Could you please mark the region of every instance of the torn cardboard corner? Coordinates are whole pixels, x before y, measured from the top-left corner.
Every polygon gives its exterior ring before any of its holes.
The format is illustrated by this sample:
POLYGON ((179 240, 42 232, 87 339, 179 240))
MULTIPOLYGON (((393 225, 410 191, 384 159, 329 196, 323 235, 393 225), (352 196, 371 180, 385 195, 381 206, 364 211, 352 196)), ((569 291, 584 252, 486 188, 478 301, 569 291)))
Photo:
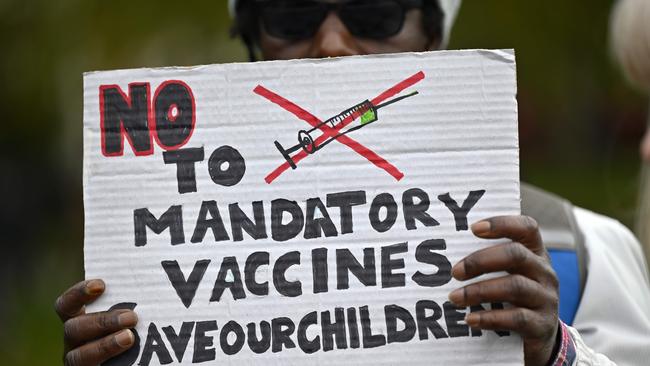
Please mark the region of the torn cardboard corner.
POLYGON ((139 315, 136 346, 113 362, 122 365, 196 364, 209 361, 232 364, 348 364, 389 365, 400 364, 513 365, 523 364, 521 340, 515 333, 471 330, 462 320, 468 312, 504 307, 496 303, 461 310, 446 300, 450 291, 461 286, 449 275, 452 264, 474 251, 501 242, 476 239, 468 229, 470 223, 489 216, 519 214, 519 177, 515 64, 513 51, 475 50, 203 66, 194 68, 142 69, 87 73, 84 78, 84 135, 85 265, 87 278, 104 278, 108 291, 88 309, 133 308, 139 315))

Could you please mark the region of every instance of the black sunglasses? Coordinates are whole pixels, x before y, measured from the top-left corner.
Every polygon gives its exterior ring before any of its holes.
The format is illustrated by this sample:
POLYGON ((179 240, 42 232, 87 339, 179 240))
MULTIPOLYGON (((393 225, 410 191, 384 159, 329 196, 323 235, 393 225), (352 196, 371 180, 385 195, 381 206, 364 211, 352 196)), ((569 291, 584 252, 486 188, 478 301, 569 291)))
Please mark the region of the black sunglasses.
POLYGON ((308 39, 315 35, 329 12, 335 11, 348 30, 355 37, 379 40, 394 36, 402 29, 407 11, 422 6, 422 0, 352 0, 335 2, 319 0, 258 0, 258 13, 265 31, 270 35, 275 37, 293 41, 308 39))

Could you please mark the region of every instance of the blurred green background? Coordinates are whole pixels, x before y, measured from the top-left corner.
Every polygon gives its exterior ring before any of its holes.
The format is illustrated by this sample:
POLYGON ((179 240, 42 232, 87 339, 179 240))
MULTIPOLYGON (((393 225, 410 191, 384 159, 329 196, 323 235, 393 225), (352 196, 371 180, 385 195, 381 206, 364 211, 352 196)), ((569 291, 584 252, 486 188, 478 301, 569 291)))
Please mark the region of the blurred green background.
MULTIPOLYGON (((4 239, 0 283, 0 360, 7 365, 59 365, 62 351, 62 328, 54 313, 53 302, 60 292, 83 277, 83 207, 81 186, 82 134, 82 71, 122 68, 186 65, 247 61, 238 41, 230 39, 226 1, 186 1, 0 0, 0 95, 3 131, 0 135, 2 205, 0 221, 4 239)), ((645 122, 647 99, 629 88, 612 62, 607 47, 607 27, 612 0, 573 1, 469 0, 464 3, 449 48, 516 48, 518 63, 522 173, 523 179, 571 199, 575 204, 613 216, 630 226, 633 222, 638 176, 638 146, 645 122)))

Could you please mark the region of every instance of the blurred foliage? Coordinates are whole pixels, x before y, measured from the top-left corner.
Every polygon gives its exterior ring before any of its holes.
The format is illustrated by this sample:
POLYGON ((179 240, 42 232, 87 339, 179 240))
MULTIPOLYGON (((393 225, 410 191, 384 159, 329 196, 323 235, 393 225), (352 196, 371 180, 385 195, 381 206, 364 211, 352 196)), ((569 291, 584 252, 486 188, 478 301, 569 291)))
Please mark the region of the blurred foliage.
POLYGON ((608 21, 612 1, 598 0, 588 4, 572 1, 503 1, 466 1, 463 5, 452 39, 451 48, 514 48, 517 54, 519 94, 522 179, 538 185, 568 198, 576 204, 617 218, 626 224, 632 224, 635 212, 639 170, 638 145, 643 133, 648 99, 628 88, 612 60, 608 46, 608 21))
MULTIPOLYGON (((0 357, 6 365, 35 365, 58 364, 61 356, 61 326, 52 309, 54 299, 65 288, 82 278, 83 208, 81 188, 82 126, 82 72, 121 68, 185 65, 246 61, 243 47, 229 37, 229 23, 225 1, 186 1, 0 0, 0 93, 4 133, 0 135, 3 205, 0 215, 3 234, 4 263, 0 271, 0 357)), ((566 197, 579 205, 608 214, 630 225, 634 213, 638 171, 637 148, 643 129, 647 100, 629 89, 610 60, 607 45, 607 27, 611 0, 594 0, 589 3, 570 1, 469 0, 463 6, 450 48, 516 48, 518 58, 522 178, 566 197)))

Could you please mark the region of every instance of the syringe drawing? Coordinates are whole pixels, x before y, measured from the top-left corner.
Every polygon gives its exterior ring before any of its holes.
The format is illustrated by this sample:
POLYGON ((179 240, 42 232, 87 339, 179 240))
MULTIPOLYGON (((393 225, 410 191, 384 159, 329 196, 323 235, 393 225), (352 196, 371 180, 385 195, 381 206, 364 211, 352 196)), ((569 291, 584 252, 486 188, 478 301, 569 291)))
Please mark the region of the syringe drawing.
POLYGON ((255 88, 254 92, 291 113, 295 116, 311 125, 311 129, 303 129, 298 131, 296 144, 286 148, 278 141, 274 141, 275 146, 283 157, 285 162, 266 176, 265 181, 270 184, 281 174, 289 168, 296 169, 298 162, 307 156, 316 153, 335 140, 349 147, 378 167, 384 170, 398 181, 403 177, 403 173, 389 162, 355 140, 348 136, 351 132, 359 130, 379 121, 379 109, 383 108, 419 94, 417 90, 401 96, 396 96, 425 78, 424 73, 421 71, 398 83, 374 98, 366 100, 351 107, 334 116, 322 121, 301 107, 260 85, 255 88), (317 137, 313 136, 316 131, 322 132, 317 137), (357 119, 359 123, 353 124, 357 119))

